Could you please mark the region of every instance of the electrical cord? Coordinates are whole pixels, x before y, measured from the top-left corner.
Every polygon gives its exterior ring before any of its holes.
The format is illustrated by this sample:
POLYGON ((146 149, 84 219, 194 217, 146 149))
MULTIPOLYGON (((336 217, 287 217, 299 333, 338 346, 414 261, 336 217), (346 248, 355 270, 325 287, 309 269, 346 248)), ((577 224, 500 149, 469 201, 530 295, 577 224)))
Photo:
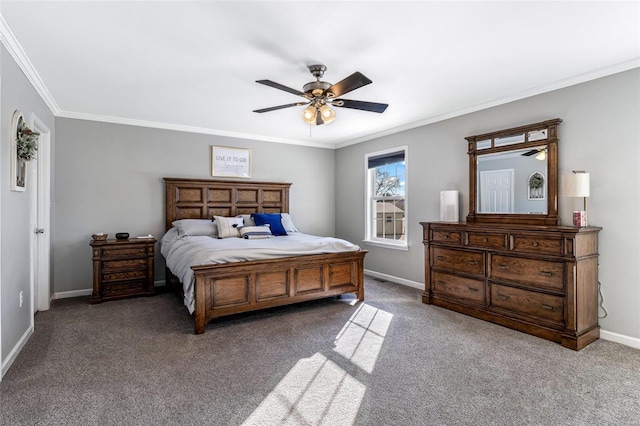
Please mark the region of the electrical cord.
POLYGON ((608 312, 606 310, 603 305, 604 301, 604 297, 603 297, 601 289, 601 284, 599 280, 598 283, 598 292, 600 299, 599 308, 603 310, 601 311, 604 311, 604 316, 598 316, 599 319, 605 318, 608 316, 608 312))

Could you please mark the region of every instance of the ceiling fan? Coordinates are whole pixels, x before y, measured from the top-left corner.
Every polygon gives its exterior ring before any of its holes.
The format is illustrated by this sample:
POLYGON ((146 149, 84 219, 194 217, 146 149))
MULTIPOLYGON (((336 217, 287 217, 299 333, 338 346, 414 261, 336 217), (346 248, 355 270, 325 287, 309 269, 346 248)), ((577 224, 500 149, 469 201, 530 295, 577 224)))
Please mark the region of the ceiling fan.
POLYGON ((304 121, 312 125, 328 124, 335 119, 335 112, 329 107, 337 107, 355 109, 372 112, 383 113, 389 105, 387 104, 344 99, 338 99, 338 97, 373 82, 360 72, 354 73, 334 85, 320 80, 328 67, 324 65, 317 64, 308 66, 309 70, 316 80, 305 84, 302 91, 291 88, 269 80, 257 80, 256 82, 303 97, 307 100, 298 102, 255 110, 252 112, 262 113, 297 106, 307 105, 302 114, 304 121))

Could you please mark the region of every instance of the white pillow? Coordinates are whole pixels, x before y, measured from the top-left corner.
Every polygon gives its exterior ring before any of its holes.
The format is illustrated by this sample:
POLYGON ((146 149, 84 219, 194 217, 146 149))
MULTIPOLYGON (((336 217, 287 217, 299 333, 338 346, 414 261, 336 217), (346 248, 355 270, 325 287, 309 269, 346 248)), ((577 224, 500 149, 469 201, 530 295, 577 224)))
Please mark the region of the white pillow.
POLYGON ((254 220, 251 216, 250 214, 241 214, 243 215, 239 215, 236 217, 241 217, 243 220, 243 226, 256 226, 256 224, 254 220))
POLYGON ((216 223, 208 219, 183 219, 172 222, 172 226, 176 228, 178 235, 178 239, 187 236, 210 236, 214 237, 218 235, 218 228, 216 223))
POLYGON ((242 238, 249 239, 268 238, 272 236, 272 234, 269 226, 245 226, 239 229, 240 235, 242 238))
POLYGON ((281 213, 281 222, 287 233, 292 232, 300 232, 295 226, 293 222, 289 213, 281 213))
POLYGON ((218 238, 224 239, 225 238, 236 237, 240 237, 239 229, 243 227, 243 221, 242 217, 226 217, 214 216, 214 219, 217 224, 218 228, 218 238))

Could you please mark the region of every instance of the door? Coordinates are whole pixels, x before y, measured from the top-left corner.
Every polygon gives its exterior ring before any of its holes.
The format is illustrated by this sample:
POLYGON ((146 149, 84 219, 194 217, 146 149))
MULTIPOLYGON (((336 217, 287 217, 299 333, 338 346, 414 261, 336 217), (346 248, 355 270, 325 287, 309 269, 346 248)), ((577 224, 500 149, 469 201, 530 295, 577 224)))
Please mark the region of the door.
POLYGON ((503 170, 480 171, 480 207, 479 212, 484 213, 514 213, 514 187, 513 183, 514 169, 505 169, 503 170))
POLYGON ((33 186, 29 187, 30 197, 30 220, 31 250, 30 263, 31 271, 32 309, 34 314, 38 311, 48 310, 50 306, 50 181, 50 132, 48 128, 36 115, 32 114, 29 127, 40 133, 36 158, 31 161, 30 179, 33 186))

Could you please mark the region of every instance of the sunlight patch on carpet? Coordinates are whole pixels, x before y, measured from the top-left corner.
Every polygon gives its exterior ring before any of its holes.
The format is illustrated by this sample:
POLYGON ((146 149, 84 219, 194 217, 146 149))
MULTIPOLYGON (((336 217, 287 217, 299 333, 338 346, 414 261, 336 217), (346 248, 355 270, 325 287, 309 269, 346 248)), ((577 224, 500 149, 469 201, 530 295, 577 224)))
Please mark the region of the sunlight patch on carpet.
POLYGON ((363 303, 345 325, 336 338, 334 351, 335 351, 368 373, 372 373, 393 316, 392 314, 387 312, 363 303))
POLYGON ((348 425, 354 422, 367 387, 333 362, 320 353, 315 353, 312 357, 299 360, 268 396, 262 402, 243 424, 247 425, 348 425))

